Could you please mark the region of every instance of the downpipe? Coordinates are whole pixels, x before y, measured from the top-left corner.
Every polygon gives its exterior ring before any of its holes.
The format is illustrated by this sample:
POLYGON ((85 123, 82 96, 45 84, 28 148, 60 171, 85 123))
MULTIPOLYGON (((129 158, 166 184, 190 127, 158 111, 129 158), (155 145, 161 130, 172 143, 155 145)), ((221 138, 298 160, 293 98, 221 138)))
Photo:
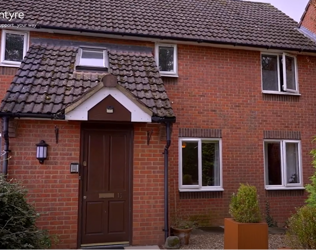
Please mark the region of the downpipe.
POLYGON ((3 126, 3 137, 5 141, 4 146, 3 163, 3 173, 6 179, 8 171, 8 167, 9 151, 9 117, 5 116, 3 118, 2 116, 3 126))
POLYGON ((166 122, 165 124, 166 128, 166 144, 164 150, 164 195, 164 212, 165 210, 164 219, 164 227, 163 231, 165 232, 165 241, 169 234, 168 221, 168 214, 169 216, 168 209, 168 166, 168 162, 169 148, 171 144, 171 124, 170 122, 166 122))

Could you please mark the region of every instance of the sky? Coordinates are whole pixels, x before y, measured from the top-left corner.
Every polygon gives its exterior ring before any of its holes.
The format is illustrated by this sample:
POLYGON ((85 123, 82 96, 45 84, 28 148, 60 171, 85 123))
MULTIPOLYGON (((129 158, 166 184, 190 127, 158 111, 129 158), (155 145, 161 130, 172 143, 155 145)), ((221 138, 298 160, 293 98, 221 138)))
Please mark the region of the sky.
POLYGON ((285 13, 296 21, 299 22, 301 17, 305 10, 305 8, 308 2, 308 0, 245 0, 247 1, 258 2, 262 2, 269 3, 274 6, 280 10, 285 13))

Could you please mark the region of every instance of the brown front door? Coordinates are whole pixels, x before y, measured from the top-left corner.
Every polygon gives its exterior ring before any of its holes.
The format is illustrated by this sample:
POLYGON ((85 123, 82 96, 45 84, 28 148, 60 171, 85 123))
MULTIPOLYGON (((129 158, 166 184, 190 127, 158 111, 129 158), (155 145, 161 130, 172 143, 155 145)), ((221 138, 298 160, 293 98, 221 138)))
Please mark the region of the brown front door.
POLYGON ((130 205, 131 159, 132 135, 131 128, 124 128, 106 129, 95 126, 96 127, 82 127, 82 149, 81 160, 82 158, 80 177, 81 175, 81 211, 80 216, 81 246, 96 245, 121 244, 128 244, 130 239, 130 205))

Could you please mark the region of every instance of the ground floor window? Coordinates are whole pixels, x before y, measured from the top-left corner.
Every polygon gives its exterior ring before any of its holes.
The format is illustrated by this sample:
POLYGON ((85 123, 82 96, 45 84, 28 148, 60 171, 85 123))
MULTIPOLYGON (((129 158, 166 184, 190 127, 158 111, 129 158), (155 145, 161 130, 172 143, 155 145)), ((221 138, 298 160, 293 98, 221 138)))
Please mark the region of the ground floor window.
POLYGON ((219 139, 181 138, 179 141, 179 190, 182 191, 213 190, 218 190, 222 189, 222 168, 221 145, 221 140, 219 139))
POLYGON ((301 153, 301 146, 300 141, 288 140, 265 140, 264 143, 265 165, 265 185, 267 189, 280 188, 288 188, 303 187, 302 178, 301 153))

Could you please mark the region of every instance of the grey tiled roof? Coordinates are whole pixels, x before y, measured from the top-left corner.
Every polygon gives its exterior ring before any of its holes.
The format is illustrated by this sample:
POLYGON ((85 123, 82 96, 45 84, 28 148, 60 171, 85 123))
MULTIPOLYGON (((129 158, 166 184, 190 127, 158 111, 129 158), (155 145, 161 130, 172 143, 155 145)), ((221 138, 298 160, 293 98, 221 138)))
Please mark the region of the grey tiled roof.
POLYGON ((100 0, 96 1, 86 0, 60 0, 56 1, 38 0, 0 0, 1 11, 22 12, 26 15, 21 23, 30 24, 37 24, 37 28, 58 28, 74 30, 138 36, 188 40, 200 42, 225 43, 236 45, 256 46, 271 48, 316 51, 315 43, 296 30, 297 23, 285 14, 269 4, 236 0, 100 0))
MULTIPOLYGON (((66 107, 71 104, 83 95, 90 89, 98 85, 102 76, 100 73, 78 73, 74 72, 74 68, 78 47, 73 45, 52 45, 51 44, 33 44, 29 49, 0 107, 0 112, 8 114, 63 114, 66 107)), ((137 51, 138 47, 120 47, 116 46, 113 48, 108 48, 110 69, 109 72, 116 76, 119 84, 124 87, 132 93, 135 99, 152 111, 154 116, 163 117, 174 117, 174 114, 150 49, 146 48, 137 51)))

